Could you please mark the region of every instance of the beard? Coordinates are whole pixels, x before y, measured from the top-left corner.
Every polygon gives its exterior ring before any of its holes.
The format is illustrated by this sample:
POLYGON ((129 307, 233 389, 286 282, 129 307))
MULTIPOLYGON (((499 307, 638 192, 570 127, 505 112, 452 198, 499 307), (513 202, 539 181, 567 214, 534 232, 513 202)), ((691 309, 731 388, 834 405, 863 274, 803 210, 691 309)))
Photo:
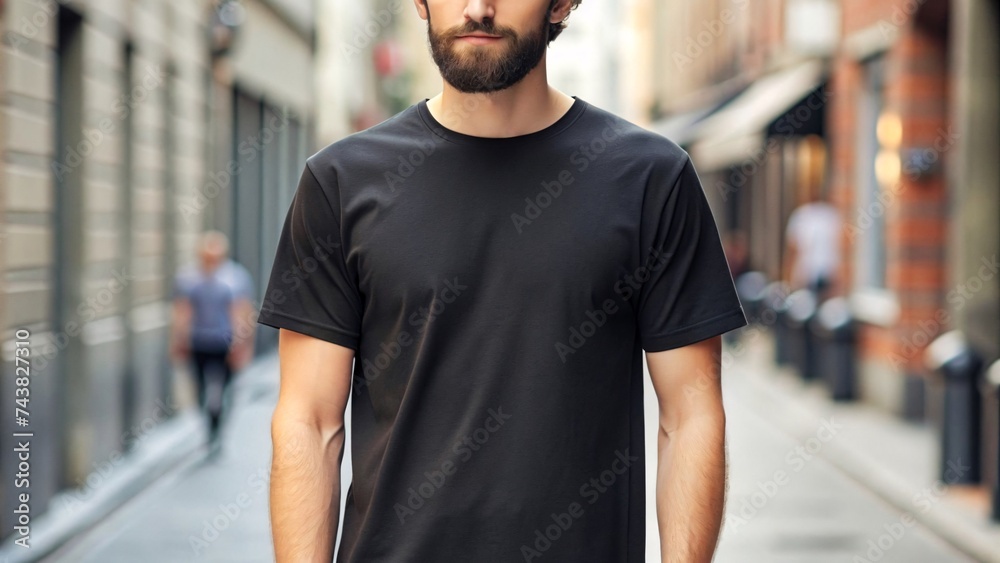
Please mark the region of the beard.
POLYGON ((486 19, 483 24, 471 19, 465 24, 440 33, 433 31, 428 13, 428 35, 432 56, 444 79, 456 89, 465 93, 486 93, 506 89, 521 80, 541 61, 548 43, 548 12, 535 29, 523 35, 508 27, 494 25, 491 19, 486 19), (501 36, 496 45, 456 45, 457 37, 477 32, 501 36))

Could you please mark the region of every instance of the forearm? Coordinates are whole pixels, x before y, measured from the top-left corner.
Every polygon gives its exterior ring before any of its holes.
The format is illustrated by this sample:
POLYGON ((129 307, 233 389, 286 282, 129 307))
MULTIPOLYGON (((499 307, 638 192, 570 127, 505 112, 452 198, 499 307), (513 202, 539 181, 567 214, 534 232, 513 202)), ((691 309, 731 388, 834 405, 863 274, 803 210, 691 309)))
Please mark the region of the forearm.
POLYGON ((191 323, 189 306, 182 301, 176 300, 172 307, 171 323, 169 335, 169 346, 172 354, 179 359, 179 356, 187 349, 190 342, 190 323, 191 323))
POLYGON ((796 253, 793 247, 788 247, 785 251, 782 263, 782 279, 790 284, 794 282, 793 278, 794 272, 794 263, 797 258, 796 253))
POLYGON ((707 563, 711 561, 718 541, 723 515, 726 485, 725 413, 720 409, 717 413, 703 414, 686 421, 668 435, 661 427, 658 439, 658 461, 656 483, 656 509, 660 538, 662 563, 707 563))
POLYGON ((286 418, 276 409, 271 428, 273 448, 270 482, 270 510, 273 541, 277 563, 330 562, 333 556, 339 518, 340 494, 340 463, 342 459, 345 432, 343 425, 326 432, 314 424, 286 418))
POLYGON ((238 300, 231 309, 231 325, 233 329, 233 347, 252 349, 256 330, 256 312, 252 305, 247 301, 243 300, 238 300))

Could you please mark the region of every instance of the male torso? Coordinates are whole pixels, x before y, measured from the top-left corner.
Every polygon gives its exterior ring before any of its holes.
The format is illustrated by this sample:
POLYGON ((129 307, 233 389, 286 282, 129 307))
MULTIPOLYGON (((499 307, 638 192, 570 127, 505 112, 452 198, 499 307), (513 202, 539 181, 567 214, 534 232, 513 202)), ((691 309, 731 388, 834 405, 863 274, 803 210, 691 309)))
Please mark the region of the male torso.
POLYGON ((657 349, 697 337, 698 332, 744 325, 711 216, 683 221, 684 208, 703 203, 686 155, 673 143, 580 100, 557 122, 537 132, 508 139, 471 137, 443 128, 420 102, 377 126, 338 141, 311 157, 300 188, 322 192, 313 205, 328 203, 327 216, 308 218, 311 250, 274 267, 295 283, 271 283, 283 303, 263 323, 300 329, 357 349, 350 421, 353 479, 347 499, 338 562, 527 561, 633 563, 644 561, 645 525, 642 384, 642 344, 657 349), (697 250, 711 261, 694 276, 673 278, 665 268, 688 268, 697 250), (704 303, 690 303, 699 276, 723 282, 704 285, 704 303), (688 248, 683 231, 702 232, 702 248, 688 248), (687 171, 683 196, 670 195, 683 170, 687 171), (681 326, 686 318, 698 319, 693 332, 681 326), (656 279, 656 294, 643 282, 656 279), (660 216, 673 212, 669 226, 660 216))

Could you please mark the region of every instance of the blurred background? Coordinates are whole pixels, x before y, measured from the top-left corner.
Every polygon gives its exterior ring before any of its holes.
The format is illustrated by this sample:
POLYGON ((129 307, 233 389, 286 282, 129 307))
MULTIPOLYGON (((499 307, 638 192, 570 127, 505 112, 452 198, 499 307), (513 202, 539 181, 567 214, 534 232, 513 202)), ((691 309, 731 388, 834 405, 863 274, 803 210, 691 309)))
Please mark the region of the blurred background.
MULTIPOLYGON (((730 492, 717 561, 1000 561, 1000 366, 1000 208, 998 102, 998 3, 993 0, 584 0, 547 54, 551 84, 671 138, 691 153, 715 214, 751 325, 727 335, 723 377, 729 416, 730 492)), ((440 77, 426 47, 426 26, 408 0, 0 0, 0 322, 4 376, 0 388, 0 561, 272 561, 268 522, 269 420, 277 390, 276 331, 244 320, 255 360, 235 376, 222 456, 206 462, 205 432, 189 367, 169 355, 175 275, 197 261, 197 235, 208 228, 228 234, 230 256, 248 272, 259 307, 282 223, 305 158, 334 140, 371 126, 440 90, 440 77), (22 348, 30 348, 30 404, 15 375, 22 348)), ((648 502, 648 561, 660 560, 652 501, 648 502)), ((648 452, 655 452, 655 405, 648 387, 648 452)), ((647 456, 650 497, 655 456, 647 456)))

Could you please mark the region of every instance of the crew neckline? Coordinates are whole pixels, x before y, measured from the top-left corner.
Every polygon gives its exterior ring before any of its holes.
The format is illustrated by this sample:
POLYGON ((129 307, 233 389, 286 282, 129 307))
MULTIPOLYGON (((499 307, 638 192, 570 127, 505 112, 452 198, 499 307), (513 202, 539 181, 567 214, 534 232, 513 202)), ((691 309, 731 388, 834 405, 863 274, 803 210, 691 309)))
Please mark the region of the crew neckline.
POLYGON ((417 103, 418 114, 424 123, 432 132, 445 139, 456 143, 489 146, 509 145, 550 138, 562 132, 575 122, 587 107, 587 102, 573 94, 574 104, 558 119, 548 126, 534 132, 508 137, 483 137, 466 134, 447 128, 432 115, 427 106, 428 98, 424 98, 417 103))

